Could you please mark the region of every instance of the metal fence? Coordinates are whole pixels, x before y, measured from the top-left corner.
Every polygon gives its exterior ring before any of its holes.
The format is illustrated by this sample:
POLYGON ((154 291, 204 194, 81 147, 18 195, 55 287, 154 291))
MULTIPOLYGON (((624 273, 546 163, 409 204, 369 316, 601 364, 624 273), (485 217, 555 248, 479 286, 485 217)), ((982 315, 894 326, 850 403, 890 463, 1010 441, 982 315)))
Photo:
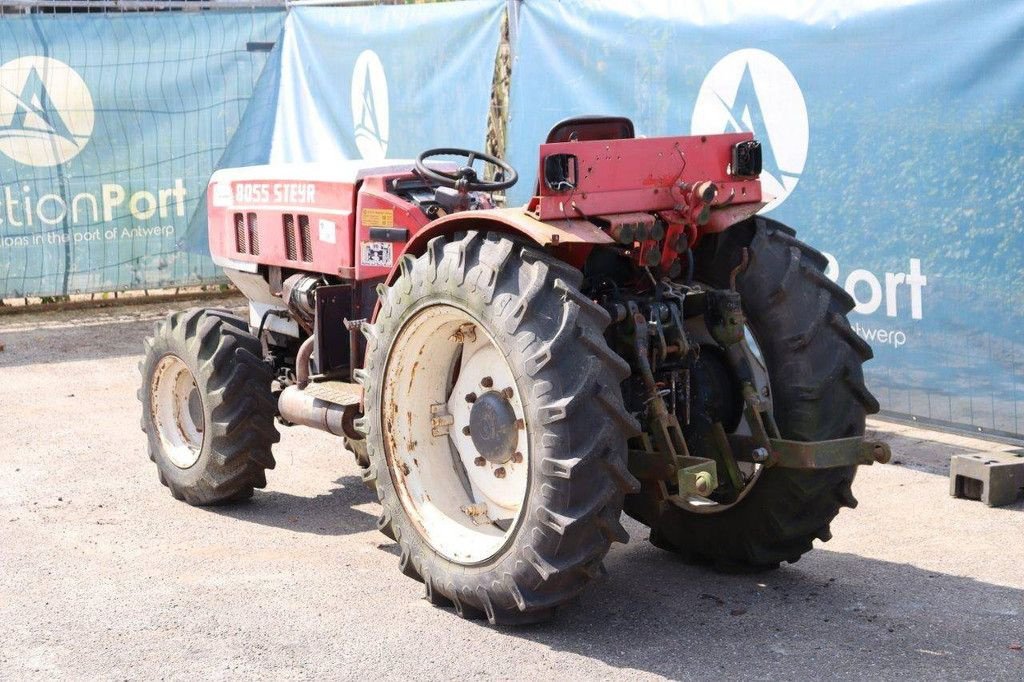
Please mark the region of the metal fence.
MULTIPOLYGON (((218 269, 185 241, 190 226, 203 226, 203 190, 243 117, 254 86, 279 35, 288 7, 304 5, 379 5, 424 4, 399 0, 288 3, 283 0, 8 0, 0 6, 0 299, 60 300, 76 294, 177 287, 223 282, 218 269)), ((486 146, 492 153, 504 153, 511 57, 506 19, 495 64, 486 146)))
POLYGON ((0 224, 0 297, 61 297, 84 292, 111 292, 218 282, 222 278, 208 258, 179 249, 178 238, 199 206, 209 177, 243 115, 256 80, 283 25, 283 2, 131 2, 102 0, 98 2, 9 2, 0 4, 0 224))
MULTIPOLYGON (((461 97, 428 96, 402 112, 393 106, 390 155, 407 155, 432 144, 433 135, 466 136, 526 171, 535 161, 536 145, 554 120, 578 113, 630 114, 645 135, 751 129, 767 144, 788 195, 799 178, 800 188, 773 216, 791 222, 813 243, 833 254, 834 279, 858 300, 853 329, 876 347, 876 359, 867 366, 871 386, 889 411, 1011 436, 1024 432, 1024 354, 1019 340, 1022 257, 1018 110, 1023 95, 1020 3, 995 0, 977 8, 965 0, 944 0, 858 14, 858 2, 848 3, 846 23, 754 14, 720 24, 715 2, 697 2, 685 13, 655 0, 602 3, 509 0, 505 19, 467 30, 462 43, 485 32, 498 42, 477 42, 473 63, 494 58, 493 74, 475 74, 470 92, 465 70, 430 92, 461 97), (687 45, 691 56, 680 63, 668 49, 651 52, 647 37, 656 35, 663 45, 687 45), (944 43, 932 37, 966 22, 977 27, 944 43), (910 31, 897 43, 886 42, 893 31, 910 31), (931 26, 927 34, 906 28, 922 23, 931 26), (453 124, 453 101, 464 109, 453 124), (514 46, 516 82, 510 95, 514 46), (911 12, 915 21, 888 17, 911 12), (486 142, 479 128, 487 115, 486 142), (758 79, 774 85, 759 91, 758 79)), ((183 247, 183 239, 205 241, 203 190, 231 145, 249 149, 314 120, 327 123, 320 138, 288 146, 290 155, 352 147, 347 95, 354 56, 329 61, 362 40, 394 62, 395 92, 420 94, 456 49, 425 59, 423 53, 451 39, 452 25, 436 17, 460 2, 423 14, 364 6, 423 3, 380 0, 345 2, 99 0, 95 2, 0 1, 0 297, 59 296, 221 282, 209 258, 183 247), (356 6, 359 11, 307 15, 306 31, 321 38, 295 51, 323 61, 317 105, 302 104, 312 96, 293 87, 284 121, 275 105, 242 135, 235 135, 290 8, 322 4, 356 6)))
POLYGON ((25 14, 66 14, 99 13, 104 14, 130 12, 157 12, 194 11, 285 8, 288 0, 7 0, 0 3, 0 14, 8 15, 25 14))

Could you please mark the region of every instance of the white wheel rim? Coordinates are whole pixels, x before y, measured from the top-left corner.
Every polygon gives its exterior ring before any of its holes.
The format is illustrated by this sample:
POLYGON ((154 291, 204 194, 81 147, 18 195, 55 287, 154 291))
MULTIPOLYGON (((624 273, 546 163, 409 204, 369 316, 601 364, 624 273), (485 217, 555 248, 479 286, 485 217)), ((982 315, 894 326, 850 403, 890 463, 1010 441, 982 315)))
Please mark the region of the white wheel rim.
POLYGON ((184 361, 174 355, 165 355, 159 362, 155 370, 151 384, 151 409, 157 435, 168 458, 177 468, 188 469, 198 461, 203 443, 205 422, 201 399, 195 379, 184 361))
POLYGON ((465 311, 445 303, 419 309, 404 325, 391 345, 381 398, 382 429, 386 456, 395 486, 405 510, 431 548, 455 563, 470 564, 482 563, 500 552, 516 529, 528 493, 530 460, 528 427, 513 370, 503 352, 478 321, 465 311), (489 433, 500 441, 500 447, 490 447, 489 433), (472 421, 479 428, 475 438, 468 426, 472 421))

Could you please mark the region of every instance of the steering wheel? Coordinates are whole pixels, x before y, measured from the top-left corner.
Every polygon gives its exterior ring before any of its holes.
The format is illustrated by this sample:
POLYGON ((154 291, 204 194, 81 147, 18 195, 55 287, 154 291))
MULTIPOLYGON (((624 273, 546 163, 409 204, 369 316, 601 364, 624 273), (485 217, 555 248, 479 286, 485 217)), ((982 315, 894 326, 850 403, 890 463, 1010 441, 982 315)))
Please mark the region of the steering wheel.
POLYGON ((488 154, 460 148, 436 148, 422 152, 415 161, 415 169, 421 176, 434 182, 441 186, 455 189, 462 193, 473 191, 493 192, 508 189, 517 183, 518 175, 514 168, 504 161, 488 154), (458 171, 448 172, 428 167, 426 161, 437 156, 458 156, 466 158, 466 163, 458 171), (498 181, 481 180, 473 166, 478 159, 501 170, 505 179, 498 181))

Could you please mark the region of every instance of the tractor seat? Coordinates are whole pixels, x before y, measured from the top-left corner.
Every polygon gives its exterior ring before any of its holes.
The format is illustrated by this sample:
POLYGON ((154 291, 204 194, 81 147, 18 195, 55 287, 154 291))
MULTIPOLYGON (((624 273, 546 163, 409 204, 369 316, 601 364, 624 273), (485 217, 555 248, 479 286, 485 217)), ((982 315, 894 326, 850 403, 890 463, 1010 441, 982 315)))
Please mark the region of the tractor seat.
MULTIPOLYGON (((620 116, 586 115, 565 119, 555 124, 548 133, 545 143, 557 143, 573 141, 584 141, 622 139, 631 139, 635 137, 634 124, 629 118, 620 116)), ((538 177, 535 187, 534 195, 540 195, 540 178, 538 177)))
POLYGON ((618 116, 589 115, 567 118, 555 124, 550 131, 546 139, 546 143, 555 143, 573 141, 584 141, 635 138, 634 124, 629 118, 618 116))

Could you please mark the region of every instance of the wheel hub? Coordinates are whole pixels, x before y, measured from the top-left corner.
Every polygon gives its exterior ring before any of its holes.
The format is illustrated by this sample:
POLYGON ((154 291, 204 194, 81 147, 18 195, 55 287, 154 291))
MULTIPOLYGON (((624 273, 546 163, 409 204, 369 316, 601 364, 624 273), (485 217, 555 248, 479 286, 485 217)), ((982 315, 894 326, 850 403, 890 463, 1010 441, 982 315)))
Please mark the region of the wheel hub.
POLYGON ((429 304, 410 317, 390 345, 381 397, 383 444, 399 499, 427 542, 449 560, 469 565, 483 562, 499 551, 514 531, 527 496, 530 466, 530 442, 525 410, 512 365, 485 325, 467 311, 448 304, 429 304))
POLYGON ((193 383, 192 389, 190 392, 187 401, 187 408, 189 417, 196 426, 201 432, 204 418, 202 404, 198 389, 193 383))
POLYGON ((477 452, 486 460, 492 464, 503 464, 512 459, 518 440, 517 420, 515 412, 509 400, 500 392, 491 390, 476 399, 470 411, 469 424, 472 443, 477 452))
POLYGON ((188 469, 198 461, 204 440, 205 422, 201 397, 193 375, 183 360, 175 355, 166 355, 160 361, 154 371, 150 388, 150 403, 156 432, 170 461, 179 468, 188 469))

